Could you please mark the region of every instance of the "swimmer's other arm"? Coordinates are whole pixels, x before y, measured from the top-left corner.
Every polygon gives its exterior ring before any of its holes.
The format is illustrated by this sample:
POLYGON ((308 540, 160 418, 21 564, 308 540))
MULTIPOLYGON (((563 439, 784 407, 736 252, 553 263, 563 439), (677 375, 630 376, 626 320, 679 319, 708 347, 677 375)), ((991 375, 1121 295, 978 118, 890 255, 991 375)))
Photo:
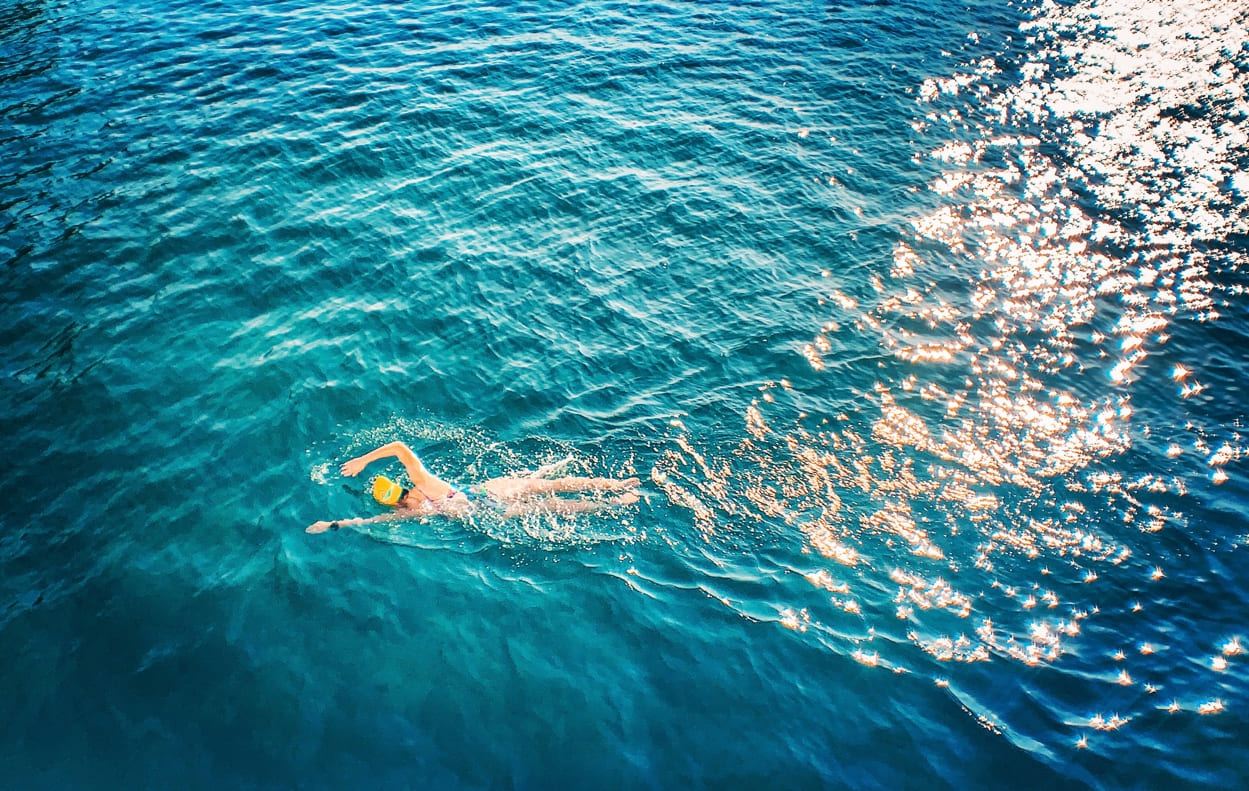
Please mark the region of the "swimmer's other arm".
POLYGON ((340 473, 346 476, 353 477, 357 475, 371 463, 378 460, 395 456, 403 465, 413 483, 419 486, 429 474, 418 458, 407 445, 400 441, 393 441, 370 452, 347 461, 340 468, 340 473))

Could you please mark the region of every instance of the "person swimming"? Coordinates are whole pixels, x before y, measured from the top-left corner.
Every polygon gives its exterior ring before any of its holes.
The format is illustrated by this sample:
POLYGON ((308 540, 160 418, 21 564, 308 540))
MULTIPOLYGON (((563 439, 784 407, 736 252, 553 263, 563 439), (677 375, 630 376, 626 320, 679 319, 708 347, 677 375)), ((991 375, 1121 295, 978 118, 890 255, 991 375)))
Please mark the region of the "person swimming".
POLYGON ((406 487, 384 476, 377 476, 371 487, 374 500, 397 510, 374 517, 316 522, 306 528, 306 533, 321 533, 339 528, 404 517, 440 514, 456 517, 467 517, 480 508, 487 508, 505 517, 531 513, 567 514, 599 510, 607 506, 630 505, 638 501, 636 489, 640 483, 636 477, 624 479, 582 477, 540 478, 499 477, 465 488, 453 485, 431 473, 404 442, 395 441, 342 463, 340 473, 354 478, 372 462, 391 457, 397 458, 404 467, 411 485, 406 487), (594 491, 618 493, 609 499, 563 498, 559 494, 594 491))

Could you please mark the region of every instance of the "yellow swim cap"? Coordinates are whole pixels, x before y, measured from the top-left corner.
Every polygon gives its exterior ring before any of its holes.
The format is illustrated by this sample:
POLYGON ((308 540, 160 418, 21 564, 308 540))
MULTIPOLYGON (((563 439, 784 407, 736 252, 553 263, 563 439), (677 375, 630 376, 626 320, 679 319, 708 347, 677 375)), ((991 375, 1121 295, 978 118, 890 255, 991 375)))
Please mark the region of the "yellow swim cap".
POLYGON ((397 503, 402 495, 402 487, 397 483, 383 476, 378 476, 374 481, 372 489, 372 493, 375 499, 380 503, 386 505, 393 505, 397 503))

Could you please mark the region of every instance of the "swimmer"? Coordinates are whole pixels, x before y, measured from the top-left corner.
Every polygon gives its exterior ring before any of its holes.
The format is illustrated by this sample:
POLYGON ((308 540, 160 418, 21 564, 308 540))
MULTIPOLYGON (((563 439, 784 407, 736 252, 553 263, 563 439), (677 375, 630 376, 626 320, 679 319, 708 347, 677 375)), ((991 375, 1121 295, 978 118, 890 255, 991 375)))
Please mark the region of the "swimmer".
POLYGON ((455 486, 430 473, 412 450, 402 442, 395 441, 343 463, 339 472, 353 478, 374 461, 392 457, 397 457, 406 470, 411 486, 405 487, 381 475, 373 483, 372 494, 380 504, 395 507, 395 511, 375 517, 316 522, 305 529, 307 533, 321 533, 339 528, 405 517, 441 514, 463 518, 479 507, 488 508, 505 517, 531 513, 568 514, 598 510, 606 506, 634 504, 639 499, 636 490, 640 483, 637 478, 620 479, 579 477, 567 477, 554 479, 504 477, 489 479, 483 483, 464 488, 455 486), (618 493, 613 497, 603 500, 561 498, 558 494, 594 491, 618 493))

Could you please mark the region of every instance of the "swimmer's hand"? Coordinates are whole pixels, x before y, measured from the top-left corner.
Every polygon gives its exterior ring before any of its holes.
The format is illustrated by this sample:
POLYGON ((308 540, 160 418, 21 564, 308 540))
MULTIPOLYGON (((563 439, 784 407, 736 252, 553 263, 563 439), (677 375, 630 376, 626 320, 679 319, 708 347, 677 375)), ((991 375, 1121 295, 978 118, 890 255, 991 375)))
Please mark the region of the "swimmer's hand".
POLYGON ((356 457, 342 464, 340 468, 340 473, 345 476, 352 477, 357 475, 367 466, 368 462, 364 457, 356 457))
POLYGON ((326 532, 333 527, 333 523, 329 521, 318 521, 306 528, 305 532, 309 534, 317 534, 326 532))

